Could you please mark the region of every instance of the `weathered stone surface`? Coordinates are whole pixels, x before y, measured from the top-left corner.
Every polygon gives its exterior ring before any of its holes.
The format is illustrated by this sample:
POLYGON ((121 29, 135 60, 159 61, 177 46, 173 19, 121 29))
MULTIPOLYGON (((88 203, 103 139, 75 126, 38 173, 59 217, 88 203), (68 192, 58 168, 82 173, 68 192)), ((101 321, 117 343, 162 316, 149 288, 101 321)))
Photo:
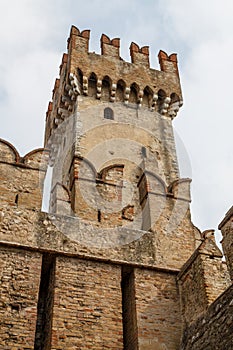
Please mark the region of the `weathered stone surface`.
POLYGON ((123 337, 121 307, 121 289, 120 285, 121 279, 121 269, 117 266, 106 264, 101 264, 96 262, 65 258, 58 258, 56 264, 56 283, 54 293, 53 324, 52 329, 52 349, 68 349, 75 348, 88 349, 93 348, 97 350, 106 349, 123 349, 123 337))
POLYGON ((1 246, 0 249, 0 279, 1 283, 0 314, 0 340, 1 348, 6 350, 19 349, 34 349, 34 340, 36 327, 38 294, 40 279, 41 256, 39 253, 26 251, 21 249, 17 249, 5 248, 1 246))
POLYGON ((215 242, 213 236, 206 237, 190 258, 182 268, 178 276, 178 280, 180 291, 183 322, 186 327, 188 325, 197 319, 197 317, 207 310, 207 309, 218 296, 224 292, 230 284, 230 280, 226 265, 222 260, 222 254, 215 242))
POLYGON ((214 349, 219 350, 233 349, 233 339, 232 335, 233 327, 233 301, 233 286, 231 286, 212 304, 210 306, 206 313, 202 315, 194 322, 191 325, 184 329, 184 332, 182 342, 180 349, 183 350, 210 350, 214 349))
POLYGON ((137 316, 138 338, 138 349, 143 350, 147 346, 151 345, 150 349, 165 349, 174 350, 179 348, 179 346, 181 335, 181 321, 180 304, 176 280, 176 276, 168 273, 161 273, 151 270, 139 269, 135 269, 135 292, 137 316))

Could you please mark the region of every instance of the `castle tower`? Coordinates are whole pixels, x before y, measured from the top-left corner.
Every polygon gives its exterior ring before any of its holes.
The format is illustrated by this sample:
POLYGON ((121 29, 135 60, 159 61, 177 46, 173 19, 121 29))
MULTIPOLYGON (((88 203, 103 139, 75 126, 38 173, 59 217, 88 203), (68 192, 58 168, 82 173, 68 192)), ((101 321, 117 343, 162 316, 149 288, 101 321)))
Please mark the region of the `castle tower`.
MULTIPOLYGON (((131 63, 125 62, 120 56, 120 42, 118 38, 111 39, 103 34, 101 38, 101 54, 89 52, 89 30, 80 31, 73 25, 68 42, 68 53, 63 55, 60 71, 60 78, 56 80, 53 92, 53 100, 49 104, 46 121, 45 145, 50 151, 50 165, 53 169, 50 203, 50 213, 62 216, 57 226, 71 239, 88 248, 88 256, 113 262, 115 279, 121 278, 123 341, 124 349, 177 349, 180 340, 181 318, 176 280, 176 274, 195 249, 200 239, 199 231, 192 225, 189 212, 190 194, 190 179, 180 179, 173 132, 172 121, 177 114, 182 103, 182 98, 176 54, 168 56, 164 51, 159 52, 160 71, 150 68, 148 47, 140 47, 132 42, 130 46, 131 63), (115 266, 121 262, 120 270, 115 266)), ((119 348, 119 339, 112 335, 111 349, 119 348)), ((63 260, 59 268, 65 271, 67 267, 63 260)), ((101 267, 96 264, 96 280, 101 267)), ((69 263, 76 273, 78 267, 69 263)), ((58 315, 62 311, 57 308, 58 315)))
MULTIPOLYGON (((45 146, 51 150, 50 164, 53 168, 52 193, 50 201, 50 211, 54 213, 65 213, 79 218, 80 223, 90 223, 97 227, 126 227, 132 229, 149 231, 163 228, 173 232, 187 214, 190 200, 189 187, 191 179, 180 179, 172 125, 172 121, 182 104, 182 98, 176 54, 168 55, 162 51, 158 52, 161 71, 151 69, 149 65, 149 47, 140 47, 134 43, 130 44, 131 63, 125 62, 120 56, 120 40, 116 38, 111 40, 104 33, 101 38, 101 55, 88 52, 90 31, 86 30, 81 33, 73 25, 68 42, 68 54, 64 54, 60 71, 60 79, 56 80, 53 92, 53 101, 49 103, 46 121, 45 146)), ((192 233, 183 237, 187 244, 186 257, 193 250, 194 238, 192 233)), ((176 244, 180 245, 180 238, 176 244)))

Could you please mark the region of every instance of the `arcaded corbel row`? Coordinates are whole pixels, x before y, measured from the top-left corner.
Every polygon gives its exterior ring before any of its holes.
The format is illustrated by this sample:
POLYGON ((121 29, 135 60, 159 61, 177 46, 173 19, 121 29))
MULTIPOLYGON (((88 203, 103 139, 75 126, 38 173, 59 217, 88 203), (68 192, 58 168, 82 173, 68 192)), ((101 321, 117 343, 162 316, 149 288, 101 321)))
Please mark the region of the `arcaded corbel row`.
POLYGON ((172 103, 171 103, 168 110, 168 115, 172 118, 170 119, 174 119, 177 115, 177 112, 178 114, 180 108, 183 104, 183 101, 177 101, 172 103))

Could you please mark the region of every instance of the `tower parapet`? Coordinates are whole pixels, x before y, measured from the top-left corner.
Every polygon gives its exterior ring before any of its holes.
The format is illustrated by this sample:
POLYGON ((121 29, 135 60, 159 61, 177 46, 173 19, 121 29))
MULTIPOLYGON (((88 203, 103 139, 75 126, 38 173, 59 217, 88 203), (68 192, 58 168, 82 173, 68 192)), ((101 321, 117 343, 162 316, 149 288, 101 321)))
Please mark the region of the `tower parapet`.
POLYGON ((133 64, 143 64, 144 66, 149 68, 149 47, 147 46, 140 48, 139 47, 136 43, 132 42, 130 46, 130 50, 131 60, 133 64))
MULTIPOLYGON (((167 55, 164 51, 159 51, 159 61, 161 70, 157 70, 150 68, 149 59, 149 46, 144 46, 140 48, 138 44, 132 42, 130 46, 131 63, 124 61, 120 56, 120 38, 110 39, 105 33, 101 37, 101 54, 97 54, 89 51, 90 30, 83 30, 82 32, 74 26, 72 26, 68 43, 68 53, 63 55, 62 63, 60 69, 60 76, 61 84, 57 97, 57 103, 53 104, 53 109, 48 111, 51 115, 51 122, 46 124, 49 129, 56 127, 58 120, 62 121, 66 116, 65 109, 74 114, 74 105, 78 95, 90 96, 102 101, 130 103, 134 103, 138 108, 143 107, 149 108, 152 112, 158 112, 173 119, 182 105, 182 95, 179 78, 177 60, 176 54, 167 55), (73 91, 75 86, 77 93, 73 91)), ((46 142, 51 132, 51 130, 46 130, 46 142)))
POLYGON ((161 49, 158 55, 160 66, 161 70, 165 72, 175 72, 178 76, 178 67, 177 54, 174 53, 168 56, 168 54, 162 50, 161 49))
POLYGON ((120 40, 119 38, 115 38, 111 40, 110 39, 107 35, 103 34, 102 35, 100 40, 101 42, 101 55, 104 55, 117 58, 120 58, 120 40))

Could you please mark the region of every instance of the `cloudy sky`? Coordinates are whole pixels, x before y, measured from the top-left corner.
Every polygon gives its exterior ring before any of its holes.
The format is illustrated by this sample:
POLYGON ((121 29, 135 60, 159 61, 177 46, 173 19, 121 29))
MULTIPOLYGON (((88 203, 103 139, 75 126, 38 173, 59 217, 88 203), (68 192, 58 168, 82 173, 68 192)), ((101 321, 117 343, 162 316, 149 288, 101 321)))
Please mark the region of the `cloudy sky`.
POLYGON ((232 183, 233 161, 232 149, 233 117, 232 89, 233 75, 233 0, 213 0, 209 1, 197 0, 85 0, 12 0, 0 2, 0 112, 1 122, 0 137, 12 142, 22 155, 35 148, 42 147, 45 115, 55 79, 58 75, 62 53, 66 51, 66 42, 72 23, 82 30, 91 29, 90 50, 99 53, 99 40, 102 33, 107 34, 110 38, 121 37, 121 55, 126 61, 130 61, 128 48, 132 40, 142 46, 149 45, 151 66, 158 69, 157 55, 160 49, 170 53, 177 52, 184 100, 184 105, 174 123, 175 129, 185 146, 191 166, 187 166, 186 156, 181 175, 192 177, 192 216, 194 224, 202 230, 210 228, 217 229, 218 224, 232 204, 232 183))

